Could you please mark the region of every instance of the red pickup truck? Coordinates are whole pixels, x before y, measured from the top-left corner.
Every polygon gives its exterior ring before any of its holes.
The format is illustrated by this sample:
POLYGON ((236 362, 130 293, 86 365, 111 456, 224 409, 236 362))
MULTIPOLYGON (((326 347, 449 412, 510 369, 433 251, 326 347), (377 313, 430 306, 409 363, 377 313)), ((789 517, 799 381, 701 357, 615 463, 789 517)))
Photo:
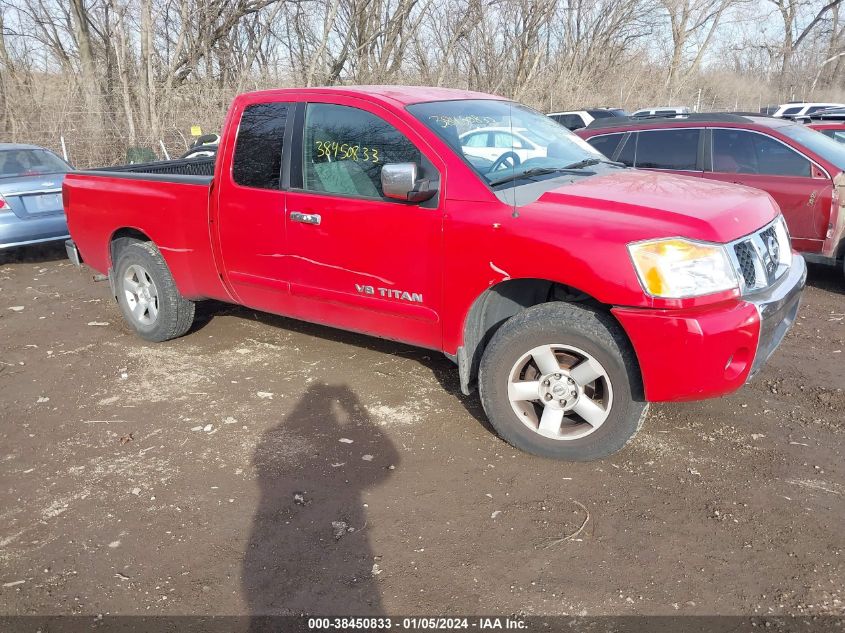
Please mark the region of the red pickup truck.
POLYGON ((633 169, 610 161, 565 128, 525 106, 495 96, 458 90, 404 87, 347 87, 259 91, 237 97, 229 110, 215 159, 70 173, 62 189, 72 240, 67 243, 69 257, 109 276, 113 293, 127 321, 142 338, 159 342, 186 334, 192 324, 195 301, 210 298, 442 351, 457 364, 464 394, 478 386, 484 410, 498 433, 515 446, 539 455, 572 460, 598 459, 623 447, 641 426, 649 402, 716 397, 738 389, 765 363, 795 319, 806 275, 804 261, 791 250, 785 222, 771 196, 749 188, 633 169), (500 147, 498 155, 479 156, 469 143, 500 147), (526 153, 516 144, 526 136, 544 150, 526 153))

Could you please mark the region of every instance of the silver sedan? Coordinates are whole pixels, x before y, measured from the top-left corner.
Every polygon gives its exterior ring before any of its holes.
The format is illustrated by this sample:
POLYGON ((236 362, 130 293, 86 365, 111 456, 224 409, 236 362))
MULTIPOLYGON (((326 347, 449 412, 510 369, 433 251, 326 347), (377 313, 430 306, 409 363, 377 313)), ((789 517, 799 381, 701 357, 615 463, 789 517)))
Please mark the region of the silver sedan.
POLYGON ((65 239, 69 237, 63 206, 61 189, 64 175, 73 168, 49 150, 32 145, 0 143, 0 249, 65 239))

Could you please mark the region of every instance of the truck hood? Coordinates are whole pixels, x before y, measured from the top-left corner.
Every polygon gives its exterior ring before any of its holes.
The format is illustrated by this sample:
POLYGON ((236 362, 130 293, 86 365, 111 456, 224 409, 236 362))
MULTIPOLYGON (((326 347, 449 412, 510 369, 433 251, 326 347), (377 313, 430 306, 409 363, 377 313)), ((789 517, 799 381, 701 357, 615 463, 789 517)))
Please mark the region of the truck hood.
POLYGON ((774 219, 780 212, 776 202, 765 192, 747 187, 698 178, 632 169, 627 169, 581 179, 545 192, 525 209, 535 209, 543 214, 559 214, 567 209, 582 216, 585 212, 594 211, 593 221, 600 220, 642 235, 641 239, 675 236, 714 242, 728 242, 753 232, 774 219))

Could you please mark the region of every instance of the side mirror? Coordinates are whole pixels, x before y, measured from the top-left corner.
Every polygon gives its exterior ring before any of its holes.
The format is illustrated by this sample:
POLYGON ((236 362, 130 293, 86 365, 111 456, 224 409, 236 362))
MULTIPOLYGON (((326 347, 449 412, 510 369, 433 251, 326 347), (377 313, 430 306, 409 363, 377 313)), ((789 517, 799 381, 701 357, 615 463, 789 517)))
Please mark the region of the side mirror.
POLYGON ((437 193, 437 186, 429 180, 417 180, 418 170, 416 163, 389 163, 382 166, 381 176, 382 191, 386 197, 416 203, 422 202, 431 198, 437 193))

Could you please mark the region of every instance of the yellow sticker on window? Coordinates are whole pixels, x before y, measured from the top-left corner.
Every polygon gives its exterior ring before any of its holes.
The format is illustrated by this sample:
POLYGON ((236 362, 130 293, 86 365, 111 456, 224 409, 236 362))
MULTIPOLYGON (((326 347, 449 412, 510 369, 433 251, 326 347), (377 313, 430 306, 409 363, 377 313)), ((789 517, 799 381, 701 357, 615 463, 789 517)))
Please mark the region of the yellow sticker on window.
POLYGON ((202 130, 200 126, 198 125, 192 125, 191 128, 191 136, 197 137, 202 135, 202 130))

